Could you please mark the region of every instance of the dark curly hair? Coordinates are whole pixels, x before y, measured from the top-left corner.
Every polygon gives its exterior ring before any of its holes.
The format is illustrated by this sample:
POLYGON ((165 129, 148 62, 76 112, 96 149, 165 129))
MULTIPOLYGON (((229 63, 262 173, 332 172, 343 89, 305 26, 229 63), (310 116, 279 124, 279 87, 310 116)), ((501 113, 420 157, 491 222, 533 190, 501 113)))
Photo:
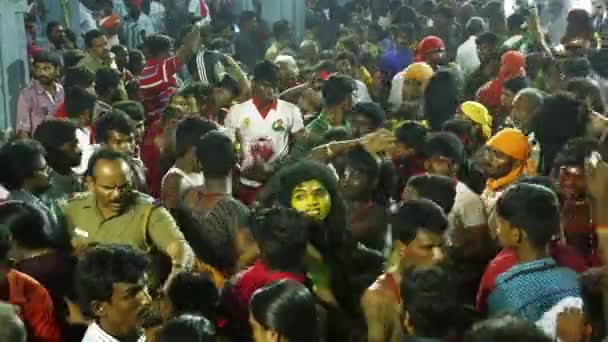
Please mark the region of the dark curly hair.
POLYGON ((403 305, 403 311, 408 314, 410 324, 415 328, 416 332, 422 336, 444 340, 449 340, 448 338, 451 334, 454 327, 459 325, 462 311, 455 299, 455 288, 454 281, 446 271, 439 267, 433 266, 421 266, 406 270, 401 286, 401 293, 403 305), (439 326, 435 323, 440 321, 450 323, 439 326))
POLYGON ((148 260, 144 254, 127 245, 111 244, 107 245, 98 245, 89 250, 86 254, 79 262, 76 269, 75 282, 79 305, 81 310, 85 317, 93 319, 96 318, 91 306, 93 301, 110 301, 113 294, 113 284, 120 283, 135 283, 142 279, 148 266, 148 260))
POLYGON ((310 221, 302 214, 291 208, 279 207, 273 207, 256 212, 251 216, 250 225, 254 237, 258 244, 262 258, 266 264, 275 270, 301 272, 302 263, 303 259, 309 239, 309 233, 310 221))
POLYGON ((174 277, 169 286, 166 293, 173 307, 173 315, 176 316, 184 314, 201 315, 211 320, 215 320, 216 316, 217 307, 219 300, 219 293, 213 282, 206 273, 180 272, 174 277))
POLYGON ((551 169, 556 155, 561 149, 567 141, 574 138, 584 136, 590 119, 590 114, 585 105, 572 94, 568 93, 558 93, 558 94, 546 97, 542 105, 535 115, 532 124, 533 130, 541 146, 542 156, 542 166, 541 170, 543 174, 548 174, 551 169))
MULTIPOLYGON (((32 205, 21 201, 9 201, 4 204, 0 205, 0 229, 6 229, 10 234, 12 240, 22 247, 33 250, 37 249, 53 247, 50 236, 47 232, 49 223, 46 220, 43 213, 38 209, 32 205)), ((2 254, 0 251, 0 259, 2 259, 2 254)))
POLYGON ((318 231, 314 232, 313 228, 312 242, 320 248, 322 253, 336 251, 344 242, 347 236, 348 231, 346 218, 345 205, 337 190, 337 182, 335 176, 328 167, 320 163, 311 161, 302 161, 281 169, 277 174, 278 179, 275 185, 275 190, 277 194, 277 199, 280 204, 287 207, 291 207, 291 199, 293 191, 298 185, 306 181, 315 180, 319 181, 325 188, 329 194, 331 199, 331 209, 327 218, 317 226, 318 231), (318 241, 318 233, 327 232, 327 241, 318 241))
POLYGON ((2 167, 0 170, 0 183, 9 190, 16 190, 22 187, 25 180, 31 177, 35 174, 39 158, 46 155, 44 148, 37 140, 20 140, 9 143, 3 146, 0 150, 0 164, 2 167))
POLYGON ((425 114, 426 119, 428 120, 432 130, 436 131, 440 131, 444 122, 453 118, 459 105, 460 97, 458 82, 452 71, 446 70, 440 70, 434 74, 429 83, 425 92, 424 101, 426 113, 425 114))

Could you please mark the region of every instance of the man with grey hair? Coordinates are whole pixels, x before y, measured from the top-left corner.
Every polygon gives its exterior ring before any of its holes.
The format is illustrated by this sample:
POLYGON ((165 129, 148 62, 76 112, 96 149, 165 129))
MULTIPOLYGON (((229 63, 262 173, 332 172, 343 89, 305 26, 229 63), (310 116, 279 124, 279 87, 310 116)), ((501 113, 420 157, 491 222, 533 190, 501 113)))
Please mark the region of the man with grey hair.
POLYGON ((526 133, 530 133, 530 123, 533 115, 543 103, 544 95, 539 89, 533 88, 525 88, 518 92, 513 101, 513 108, 511 114, 511 118, 515 126, 516 127, 526 133))
POLYGON ((300 57, 302 61, 302 65, 310 67, 315 65, 318 61, 319 48, 316 42, 312 40, 304 40, 300 46, 300 57))
POLYGON ((12 305, 0 301, 0 342, 26 342, 26 331, 25 327, 23 323, 18 316, 16 310, 18 309, 12 305))
POLYGON ((481 63, 478 54, 476 40, 477 36, 486 30, 486 24, 483 18, 477 17, 473 17, 467 22, 466 28, 469 38, 458 48, 456 56, 456 62, 462 69, 466 78, 472 74, 479 68, 481 63))

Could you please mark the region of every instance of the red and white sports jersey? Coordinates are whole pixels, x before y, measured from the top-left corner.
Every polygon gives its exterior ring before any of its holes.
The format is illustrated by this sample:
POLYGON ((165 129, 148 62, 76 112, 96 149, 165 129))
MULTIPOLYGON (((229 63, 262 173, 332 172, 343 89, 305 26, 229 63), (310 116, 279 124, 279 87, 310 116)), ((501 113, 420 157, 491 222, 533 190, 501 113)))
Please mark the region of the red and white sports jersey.
POLYGON ((263 109, 259 109, 252 99, 243 103, 233 106, 225 118, 225 127, 230 137, 236 142, 238 133, 244 158, 241 165, 245 167, 252 164, 256 158, 262 158, 266 163, 282 158, 288 154, 290 135, 304 129, 304 125, 301 112, 297 106, 285 101, 277 100, 270 105, 263 109))

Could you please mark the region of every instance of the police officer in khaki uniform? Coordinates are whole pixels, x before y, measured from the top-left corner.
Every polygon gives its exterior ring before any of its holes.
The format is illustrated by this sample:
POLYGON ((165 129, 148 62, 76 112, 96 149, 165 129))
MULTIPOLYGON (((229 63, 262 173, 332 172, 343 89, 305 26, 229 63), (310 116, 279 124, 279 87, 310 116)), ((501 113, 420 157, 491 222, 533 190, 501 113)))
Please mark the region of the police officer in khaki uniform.
POLYGON ((91 243, 114 243, 127 244, 147 252, 154 248, 166 254, 172 260, 172 269, 169 280, 176 274, 191 265, 192 257, 191 250, 169 212, 164 208, 153 204, 151 197, 132 190, 132 175, 127 158, 122 153, 102 149, 95 152, 91 157, 88 164, 88 192, 80 194, 67 202, 63 209, 66 219, 73 247, 77 250, 91 243))

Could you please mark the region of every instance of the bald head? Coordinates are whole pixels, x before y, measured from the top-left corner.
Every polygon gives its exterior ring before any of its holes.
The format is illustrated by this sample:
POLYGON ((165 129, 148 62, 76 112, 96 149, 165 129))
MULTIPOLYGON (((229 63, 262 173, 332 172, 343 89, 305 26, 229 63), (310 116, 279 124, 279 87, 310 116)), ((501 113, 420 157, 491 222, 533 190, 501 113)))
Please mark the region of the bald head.
POLYGON ((518 92, 513 101, 513 108, 511 116, 517 126, 522 129, 527 129, 533 115, 543 103, 544 95, 541 91, 535 88, 525 88, 518 92))
POLYGON ((132 185, 132 172, 128 161, 125 155, 114 151, 106 150, 99 150, 94 153, 89 161, 88 176, 88 181, 89 191, 93 193, 97 201, 97 206, 105 216, 105 212, 114 215, 119 214, 129 203, 132 185))

